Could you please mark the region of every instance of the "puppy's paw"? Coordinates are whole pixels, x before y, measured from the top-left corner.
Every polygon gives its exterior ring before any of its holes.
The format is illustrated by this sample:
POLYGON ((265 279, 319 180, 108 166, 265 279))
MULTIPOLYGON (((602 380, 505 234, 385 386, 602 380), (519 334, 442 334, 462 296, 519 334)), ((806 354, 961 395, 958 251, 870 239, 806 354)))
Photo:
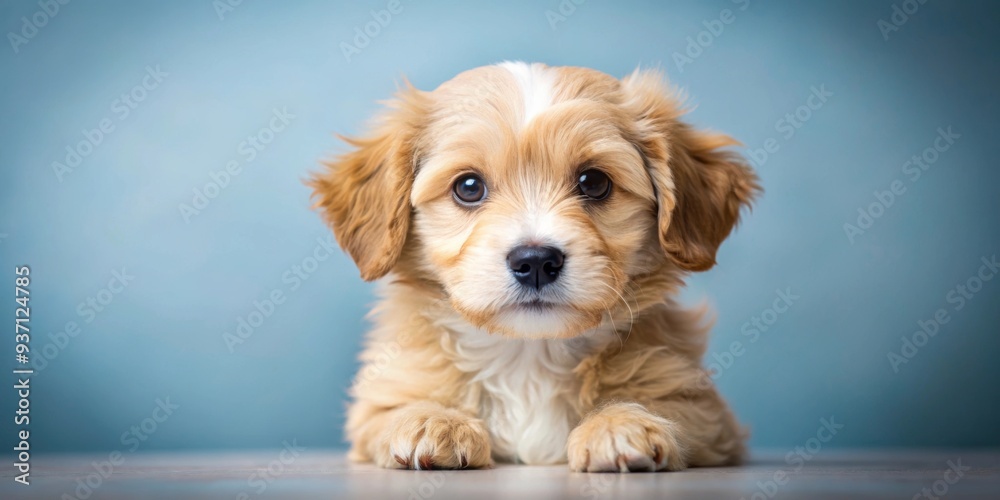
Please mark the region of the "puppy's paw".
POLYGON ((447 408, 435 403, 418 403, 402 408, 390 423, 385 444, 375 458, 376 463, 382 467, 420 470, 437 469, 456 469, 488 467, 491 463, 491 457, 489 435, 482 421, 471 417, 457 410, 447 408))
POLYGON ((682 450, 676 438, 678 431, 674 423, 651 413, 637 403, 617 403, 602 408, 588 416, 570 434, 568 440, 568 462, 571 470, 582 472, 628 472, 674 470, 684 469, 685 465, 682 450))

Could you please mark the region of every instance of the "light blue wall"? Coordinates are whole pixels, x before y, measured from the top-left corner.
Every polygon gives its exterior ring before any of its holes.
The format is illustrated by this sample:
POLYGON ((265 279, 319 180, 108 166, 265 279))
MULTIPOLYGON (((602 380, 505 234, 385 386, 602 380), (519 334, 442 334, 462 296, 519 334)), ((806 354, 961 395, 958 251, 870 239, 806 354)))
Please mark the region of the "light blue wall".
MULTIPOLYGON (((0 199, 0 276, 10 283, 15 264, 32 265, 32 356, 57 355, 33 378, 32 441, 37 450, 128 450, 120 435, 152 415, 158 397, 180 406, 139 449, 278 447, 286 438, 308 446, 339 446, 346 389, 354 371, 373 287, 360 281, 351 261, 338 251, 300 279, 291 276, 330 235, 312 211, 302 180, 323 155, 342 147, 332 133, 356 133, 404 74, 419 88, 430 89, 464 69, 507 59, 587 66, 623 76, 638 66, 660 66, 693 97, 692 122, 730 132, 753 149, 777 148, 758 168, 767 194, 722 250, 718 268, 692 278, 686 301, 710 300, 720 313, 710 349, 724 360, 732 342, 742 342, 717 380, 741 419, 752 428, 754 446, 790 448, 814 436, 823 417, 845 425, 829 446, 1000 445, 999 280, 989 281, 958 311, 947 295, 978 272, 981 258, 1000 254, 997 66, 996 3, 929 1, 884 40, 877 23, 892 16, 892 1, 804 2, 701 2, 585 2, 553 27, 545 13, 560 2, 410 2, 349 62, 341 50, 386 2, 243 2, 220 20, 210 0, 191 2, 70 2, 25 44, 0 46, 3 104, 0 199), (951 320, 895 373, 887 356, 941 307, 951 320), (51 165, 105 119, 114 128, 81 164, 58 180, 51 165), (276 289, 284 300, 231 354, 223 337, 276 289), (186 221, 178 209, 233 160, 241 170, 201 212, 186 221), (895 181, 905 189, 867 230, 850 241, 843 228, 895 181), (906 160, 932 146, 942 126, 961 135, 916 182, 903 170, 906 160), (285 108, 294 117, 251 162, 240 144, 285 108), (734 17, 681 71, 674 57, 727 8, 734 17), (125 118, 116 100, 142 82, 149 66, 167 74, 125 118), (833 92, 789 138, 781 119, 807 102, 814 87, 833 92), (98 314, 84 305, 123 270, 134 279, 98 314), (782 314, 769 313, 778 289, 800 297, 782 314), (81 329, 63 347, 47 347, 71 320, 81 329), (757 336, 744 324, 761 315, 775 323, 757 336)), ((29 2, 3 2, 1 30, 15 32, 41 7, 29 2)), ((4 366, 14 366, 12 334, 4 334, 4 366)), ((4 412, 13 411, 13 391, 2 393, 4 412)), ((12 324, 12 296, 0 314, 12 324)), ((13 438, 5 415, 1 439, 13 438)))

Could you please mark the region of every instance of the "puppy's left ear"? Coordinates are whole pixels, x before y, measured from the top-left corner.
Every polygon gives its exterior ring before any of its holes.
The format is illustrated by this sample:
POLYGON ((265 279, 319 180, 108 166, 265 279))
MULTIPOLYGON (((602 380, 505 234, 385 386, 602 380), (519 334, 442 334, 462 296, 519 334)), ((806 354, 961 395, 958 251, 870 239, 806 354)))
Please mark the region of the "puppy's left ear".
POLYGON ((314 208, 320 209, 323 217, 332 228, 340 246, 352 257, 366 282, 377 279, 388 273, 394 266, 402 252, 409 229, 411 214, 410 193, 416 167, 415 141, 425 116, 425 95, 406 83, 381 117, 375 130, 365 138, 342 138, 354 149, 325 163, 327 169, 313 175, 307 184, 313 188, 314 208))
POLYGON ((657 195, 659 239, 663 250, 680 268, 691 271, 704 271, 714 266, 718 248, 738 222, 742 208, 747 207, 761 191, 756 174, 739 154, 727 148, 738 145, 738 141, 724 134, 696 130, 679 120, 684 113, 681 96, 667 86, 661 74, 655 71, 637 71, 622 80, 623 106, 635 117, 634 141, 644 156, 657 195))

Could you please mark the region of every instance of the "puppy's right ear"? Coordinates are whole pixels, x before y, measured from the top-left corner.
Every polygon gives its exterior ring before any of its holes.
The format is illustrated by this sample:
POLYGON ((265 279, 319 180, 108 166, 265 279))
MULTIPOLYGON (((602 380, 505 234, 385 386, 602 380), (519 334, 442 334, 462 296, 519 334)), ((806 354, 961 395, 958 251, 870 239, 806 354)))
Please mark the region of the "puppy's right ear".
POLYGON ((411 214, 410 191, 416 168, 415 142, 427 110, 425 94, 404 83, 395 100, 391 101, 371 134, 361 138, 342 138, 354 149, 336 158, 324 162, 326 168, 312 176, 307 183, 313 190, 314 208, 318 208, 326 222, 331 226, 339 244, 354 260, 364 280, 369 281, 382 277, 393 268, 402 251, 409 228, 411 214))

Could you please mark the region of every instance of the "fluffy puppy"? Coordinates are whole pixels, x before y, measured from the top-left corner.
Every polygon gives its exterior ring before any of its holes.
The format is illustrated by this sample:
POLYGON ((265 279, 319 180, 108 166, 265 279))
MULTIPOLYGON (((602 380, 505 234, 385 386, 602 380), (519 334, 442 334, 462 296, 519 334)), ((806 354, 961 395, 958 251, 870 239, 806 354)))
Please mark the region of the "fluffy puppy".
POLYGON ((346 139, 351 148, 310 179, 316 205, 367 281, 385 276, 361 370, 354 383, 346 426, 351 458, 391 468, 477 468, 499 461, 538 464, 568 463, 573 471, 655 471, 737 463, 744 452, 744 433, 701 366, 708 327, 702 310, 684 310, 674 299, 687 272, 711 269, 717 250, 759 190, 757 178, 742 158, 726 148, 737 143, 727 135, 697 130, 682 122, 683 104, 657 71, 638 71, 620 80, 590 69, 509 62, 466 71, 429 93, 405 85, 367 137, 346 139))

